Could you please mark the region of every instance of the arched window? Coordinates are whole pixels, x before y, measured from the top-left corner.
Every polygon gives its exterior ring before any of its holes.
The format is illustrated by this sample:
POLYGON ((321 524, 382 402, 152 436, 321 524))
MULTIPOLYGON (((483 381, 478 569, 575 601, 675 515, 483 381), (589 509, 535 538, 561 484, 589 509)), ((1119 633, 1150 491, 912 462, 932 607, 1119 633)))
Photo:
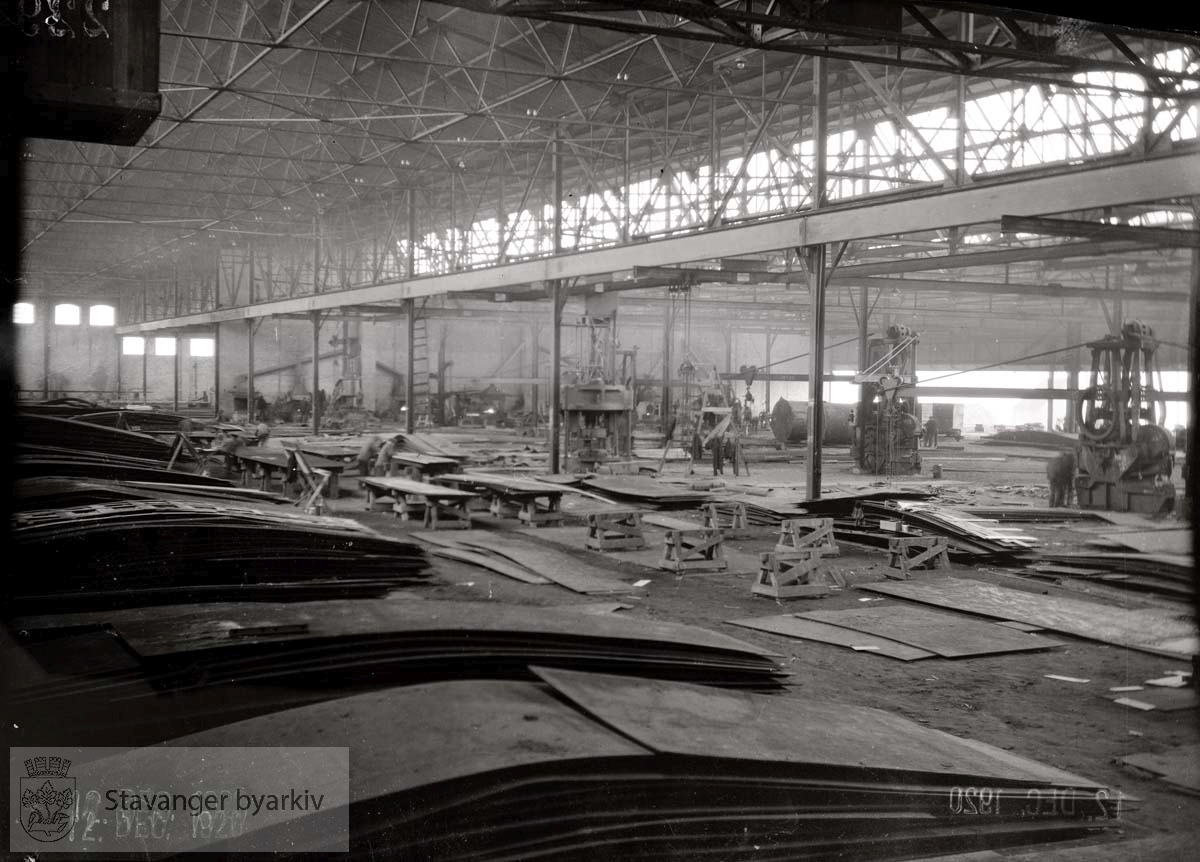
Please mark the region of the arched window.
POLYGON ((80 307, 74 304, 65 303, 54 306, 54 323, 58 325, 74 326, 80 324, 80 307))
POLYGON ((35 307, 32 303, 24 302, 19 302, 14 304, 13 309, 13 322, 16 324, 33 324, 36 318, 35 311, 35 307))
POLYGON ((94 305, 89 308, 89 318, 88 323, 92 326, 115 326, 115 310, 112 306, 100 304, 102 305, 94 305))

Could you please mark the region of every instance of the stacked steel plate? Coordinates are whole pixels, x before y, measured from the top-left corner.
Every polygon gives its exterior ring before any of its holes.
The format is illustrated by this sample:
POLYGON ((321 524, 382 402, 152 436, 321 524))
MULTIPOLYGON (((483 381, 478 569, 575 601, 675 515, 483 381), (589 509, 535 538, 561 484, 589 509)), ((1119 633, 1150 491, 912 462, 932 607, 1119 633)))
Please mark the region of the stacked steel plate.
POLYGON ((182 483, 212 487, 233 487, 233 483, 228 480, 193 472, 197 467, 196 463, 175 464, 173 469, 168 469, 167 462, 151 459, 135 458, 21 443, 17 447, 17 457, 14 462, 14 473, 17 478, 45 476, 54 476, 118 480, 122 479, 155 482, 182 483))
POLYGON ((19 413, 16 417, 17 427, 15 436, 18 442, 29 446, 58 448, 81 453, 93 453, 161 462, 160 467, 171 461, 187 463, 195 461, 188 449, 175 454, 171 443, 150 435, 64 418, 19 413))
MULTIPOLYGON (((540 668, 541 683, 482 681, 436 683, 372 693, 264 716, 173 741, 177 746, 349 745, 351 758, 350 849, 352 857, 422 860, 613 859, 883 860, 1082 837, 1116 824, 1132 802, 1100 784, 982 744, 928 729, 886 712, 798 698, 757 695, 678 683, 540 668)), ((298 851, 337 850, 333 835, 325 847, 297 847, 298 851)), ((261 842, 271 836, 250 834, 237 841, 261 842)))
POLYGON ((208 726, 302 702, 327 699, 370 688, 464 678, 531 679, 531 664, 763 689, 779 687, 784 677, 776 657, 742 640, 691 626, 570 611, 473 602, 445 602, 397 599, 374 601, 331 601, 296 603, 221 603, 20 617, 9 621, 23 647, 52 678, 35 682, 11 696, 15 713, 91 714, 72 734, 99 732, 105 724, 131 739, 146 740, 139 726, 159 719, 168 708, 177 734, 180 726, 208 726))
POLYGON ((235 505, 266 506, 270 508, 278 506, 293 506, 295 502, 278 494, 240 487, 208 486, 171 482, 128 481, 51 476, 19 478, 13 488, 14 508, 19 511, 85 506, 120 501, 143 500, 220 501, 235 505))
POLYGON ((8 577, 9 597, 19 611, 45 607, 62 609, 125 606, 269 596, 274 585, 306 586, 323 590, 339 584, 349 589, 368 581, 372 593, 427 579, 426 560, 420 545, 386 537, 353 521, 234 506, 224 503, 141 500, 21 512, 14 516, 12 536, 16 547, 39 565, 18 569, 8 577))

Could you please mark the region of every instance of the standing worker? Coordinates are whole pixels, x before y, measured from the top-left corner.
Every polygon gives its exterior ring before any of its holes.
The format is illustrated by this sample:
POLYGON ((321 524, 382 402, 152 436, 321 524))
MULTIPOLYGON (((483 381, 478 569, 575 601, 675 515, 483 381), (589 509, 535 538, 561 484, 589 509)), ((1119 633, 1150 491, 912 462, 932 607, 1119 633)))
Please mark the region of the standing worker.
POLYGON ((924 425, 924 443, 927 448, 937 448, 938 444, 938 428, 936 420, 931 416, 924 425))
POLYGON ((381 446, 382 442, 380 435, 374 435, 365 442, 359 451, 356 457, 356 467, 360 476, 367 476, 371 475, 371 466, 381 446))

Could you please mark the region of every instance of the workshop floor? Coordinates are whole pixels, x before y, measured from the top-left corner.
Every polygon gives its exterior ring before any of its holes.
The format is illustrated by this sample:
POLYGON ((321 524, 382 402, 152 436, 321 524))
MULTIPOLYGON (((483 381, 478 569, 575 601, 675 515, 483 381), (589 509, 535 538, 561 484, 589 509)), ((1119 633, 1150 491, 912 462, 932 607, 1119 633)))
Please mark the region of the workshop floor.
MULTIPOLYGON (((985 742, 1094 779, 1141 800, 1140 809, 1125 818, 1122 843, 1082 849, 1076 858, 1136 862, 1192 859, 1200 836, 1200 799, 1118 763, 1122 756, 1200 743, 1200 727, 1195 710, 1141 712, 1104 698, 1111 686, 1136 685, 1174 670, 1191 670, 1171 659, 1057 635, 1067 646, 1049 651, 951 660, 936 658, 907 663, 868 653, 762 633, 729 625, 727 619, 859 606, 866 593, 853 589, 855 583, 883 580, 887 557, 881 552, 845 548, 835 564, 849 586, 825 598, 779 602, 750 594, 754 574, 742 563, 774 545, 774 531, 761 528, 753 538, 727 542, 731 558, 740 562, 723 573, 676 575, 649 567, 656 552, 588 552, 577 526, 522 531, 553 547, 584 555, 628 581, 648 579, 648 586, 617 598, 628 607, 617 612, 633 617, 695 624, 750 641, 781 654, 794 675, 784 697, 811 698, 886 709, 940 730, 985 742), (1048 673, 1087 681, 1076 683, 1046 678, 1048 673)), ((939 489, 950 503, 1045 505, 1044 453, 1012 452, 968 443, 965 448, 923 452, 927 470, 941 462, 944 478, 855 476, 848 459, 831 455, 824 463, 825 488, 916 487, 939 489)), ((537 606, 579 604, 590 600, 557 585, 528 585, 464 564, 434 558, 436 580, 418 593, 430 599, 498 602, 537 606)), ((1024 578, 998 566, 952 566, 949 573, 1043 594, 1059 593, 1127 606, 1154 601, 1095 584, 1056 584, 1024 578)), ((342 498, 331 502, 330 513, 351 517, 394 536, 418 532, 421 524, 401 521, 389 513, 364 511, 365 499, 351 474, 342 482, 342 498)), ((716 478, 760 487, 805 486, 804 463, 751 464, 751 476, 716 478)), ((1022 525, 1025 531, 1067 548, 1089 537, 1086 528, 1022 525)), ((520 530, 519 522, 477 513, 474 529, 520 530)), ((666 478, 685 479, 683 465, 668 465, 666 478)), ((713 480, 709 465, 697 465, 695 480, 713 480)), ((996 854, 963 858, 1000 859, 996 854)))

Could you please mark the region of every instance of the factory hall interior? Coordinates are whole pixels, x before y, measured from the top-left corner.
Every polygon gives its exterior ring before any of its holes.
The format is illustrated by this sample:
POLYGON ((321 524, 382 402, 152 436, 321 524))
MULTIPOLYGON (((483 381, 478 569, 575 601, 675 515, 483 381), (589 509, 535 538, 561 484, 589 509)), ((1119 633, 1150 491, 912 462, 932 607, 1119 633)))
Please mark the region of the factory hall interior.
POLYGON ((26 0, 3 12, 13 109, 5 114, 6 188, 17 217, 5 243, 5 377, 10 390, 9 566, 0 618, 0 719, 9 754, 3 849, 33 860, 63 852, 124 860, 217 854, 376 860, 920 860, 948 862, 1185 862, 1200 844, 1200 654, 1193 538, 1200 289, 1200 32, 1150 9, 1109 16, 1101 4, 990 5, 946 0, 26 0))

